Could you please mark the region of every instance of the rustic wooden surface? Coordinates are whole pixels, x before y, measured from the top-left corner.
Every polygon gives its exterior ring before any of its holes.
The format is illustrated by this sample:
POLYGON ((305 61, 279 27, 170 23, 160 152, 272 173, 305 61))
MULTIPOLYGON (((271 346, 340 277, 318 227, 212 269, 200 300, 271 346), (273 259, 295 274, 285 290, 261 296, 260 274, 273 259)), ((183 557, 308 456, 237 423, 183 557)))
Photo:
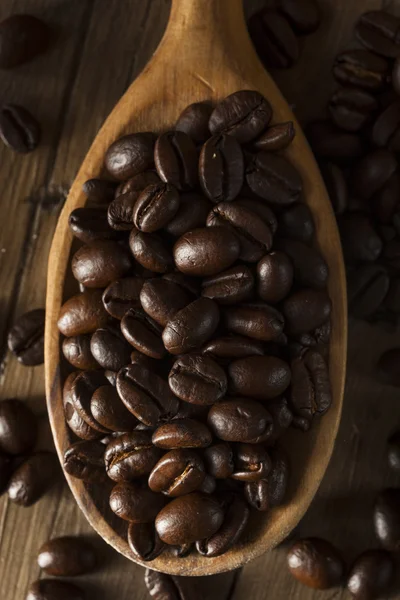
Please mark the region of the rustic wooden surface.
MULTIPOLYGON (((0 221, 1 357, 1 398, 15 396, 26 400, 42 419, 41 447, 51 447, 44 400, 43 367, 23 368, 6 351, 6 333, 14 318, 28 309, 44 306, 47 253, 64 195, 100 125, 154 50, 165 26, 170 2, 162 0, 34 0, 3 0, 0 6, 0 20, 14 12, 31 12, 52 23, 58 39, 49 53, 13 71, 0 73, 0 102, 17 102, 31 108, 43 125, 43 142, 37 151, 24 158, 0 147, 1 196, 2 217, 0 221)), ((362 549, 377 546, 370 517, 374 496, 382 487, 399 483, 390 473, 385 460, 385 440, 400 423, 397 390, 379 385, 373 378, 374 365, 381 352, 398 343, 398 335, 355 322, 350 329, 349 367, 344 414, 334 456, 321 488, 311 508, 296 531, 295 535, 322 535, 340 546, 350 562, 362 549)), ((83 533, 95 540, 102 558, 103 568, 90 576, 79 579, 90 600, 146 598, 141 569, 108 549, 102 541, 95 538, 65 484, 61 482, 41 502, 29 509, 17 508, 4 497, 0 499, 0 600, 24 600, 28 584, 41 573, 34 559, 39 545, 53 535, 83 533)), ((304 40, 302 59, 296 68, 276 76, 289 102, 294 105, 300 120, 322 113, 333 85, 329 70, 335 53, 349 44, 353 21, 361 11, 385 6, 399 11, 399 1, 363 0, 319 0, 324 9, 324 23, 319 32, 304 40)), ((279 548, 247 566, 237 575, 224 575, 202 581, 204 598, 235 600, 336 599, 349 597, 345 591, 313 592, 296 584, 286 572, 284 548, 279 548)), ((250 11, 260 2, 245 0, 250 11)))

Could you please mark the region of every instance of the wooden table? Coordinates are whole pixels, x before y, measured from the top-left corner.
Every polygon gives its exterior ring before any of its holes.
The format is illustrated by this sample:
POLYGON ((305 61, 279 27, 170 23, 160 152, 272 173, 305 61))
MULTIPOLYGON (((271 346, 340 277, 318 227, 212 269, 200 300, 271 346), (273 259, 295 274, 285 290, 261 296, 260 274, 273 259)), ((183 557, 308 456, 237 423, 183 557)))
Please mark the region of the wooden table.
MULTIPOLYGON (((1 318, 0 322, 1 398, 18 397, 27 402, 41 419, 42 431, 40 447, 50 448, 52 443, 47 421, 42 367, 24 368, 7 352, 6 334, 15 317, 29 309, 44 306, 47 257, 55 224, 69 186, 98 128, 128 85, 144 66, 162 35, 169 13, 169 0, 3 0, 0 6, 0 20, 13 13, 29 12, 43 18, 55 28, 57 40, 51 51, 31 63, 9 72, 0 72, 0 101, 20 103, 30 109, 43 125, 43 138, 39 148, 28 156, 17 155, 0 145, 1 182, 0 259, 1 318)), ((399 342, 395 334, 359 322, 352 323, 350 331, 349 367, 344 414, 334 456, 319 492, 306 516, 296 530, 295 535, 320 535, 339 545, 349 562, 363 550, 377 545, 373 531, 371 513, 375 495, 383 486, 400 484, 386 466, 385 443, 389 434, 400 425, 398 390, 380 385, 374 380, 374 366, 381 352, 399 342)), ((111 551, 91 530, 76 505, 65 483, 61 483, 31 509, 16 508, 5 496, 0 499, 0 600, 24 600, 28 584, 41 574, 35 560, 38 547, 50 537, 67 534, 85 534, 94 540, 102 560, 102 569, 79 582, 88 592, 88 600, 143 600, 148 597, 143 581, 143 570, 111 551)), ((324 112, 324 106, 333 86, 330 70, 335 53, 349 44, 354 20, 364 10, 385 7, 400 13, 400 0, 319 0, 324 10, 323 25, 318 32, 303 41, 302 60, 293 70, 276 74, 276 78, 300 118, 305 121, 324 112)), ((257 560, 239 572, 201 580, 206 600, 303 600, 348 598, 346 591, 314 592, 297 584, 287 573, 284 546, 257 560)), ((245 0, 246 10, 251 11, 262 2, 245 0)))

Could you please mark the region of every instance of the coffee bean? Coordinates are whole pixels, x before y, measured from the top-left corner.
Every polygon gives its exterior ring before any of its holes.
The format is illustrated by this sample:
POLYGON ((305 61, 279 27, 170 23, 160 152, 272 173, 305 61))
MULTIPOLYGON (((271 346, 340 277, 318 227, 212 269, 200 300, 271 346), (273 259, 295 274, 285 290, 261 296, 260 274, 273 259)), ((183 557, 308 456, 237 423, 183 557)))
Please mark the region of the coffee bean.
POLYGON ((289 120, 289 122, 280 123, 269 126, 253 143, 252 147, 254 150, 275 152, 286 149, 292 142, 296 134, 293 122, 289 120))
POLYGON ((110 496, 110 508, 116 515, 125 520, 136 523, 148 523, 153 521, 164 506, 165 502, 163 496, 155 493, 149 489, 132 482, 122 482, 115 485, 110 496))
POLYGON ((72 386, 76 378, 79 375, 80 371, 75 371, 69 375, 65 381, 63 391, 63 402, 65 418, 68 425, 75 435, 84 440, 92 440, 99 439, 104 433, 94 429, 83 420, 76 410, 72 398, 72 386))
POLYGON ((383 353, 380 358, 377 365, 377 371, 380 381, 385 384, 394 386, 399 388, 400 384, 400 376, 399 372, 400 356, 400 348, 393 348, 383 353))
POLYGON ((395 565, 392 557, 386 550, 369 550, 360 555, 355 561, 350 571, 347 583, 347 589, 356 600, 362 600, 365 598, 377 598, 388 593, 392 585, 395 573, 395 565))
POLYGON ((300 175, 296 168, 285 158, 277 154, 262 151, 253 156, 246 169, 246 180, 251 190, 257 195, 273 204, 282 205, 289 205, 299 200, 302 189, 302 180, 300 175))
POLYGON ((42 451, 33 454, 22 463, 14 472, 9 482, 8 489, 8 496, 11 501, 21 506, 27 507, 36 503, 51 487, 57 479, 59 471, 59 465, 57 457, 55 453, 42 451))
POLYGON ((315 226, 311 211, 307 205, 303 203, 299 203, 292 206, 283 211, 279 217, 278 221, 279 233, 282 237, 296 240, 307 243, 312 241, 315 234, 315 226))
POLYGON ((389 289, 390 281, 389 276, 385 268, 379 265, 370 265, 366 264, 358 267, 353 271, 349 273, 348 282, 348 296, 349 310, 351 314, 359 318, 366 318, 373 314, 379 307, 382 303, 389 289))
POLYGON ((273 304, 276 304, 285 298, 288 294, 292 286, 293 280, 293 266, 288 256, 282 252, 276 251, 268 254, 261 259, 257 265, 258 294, 263 301, 273 304))
POLYGON ((257 303, 250 303, 232 307, 224 308, 223 319, 224 324, 227 329, 235 334, 246 336, 261 341, 268 341, 275 340, 279 337, 283 330, 284 324, 284 319, 282 314, 274 308, 264 303, 261 302, 257 303))
POLYGON ((400 549, 400 489, 385 489, 377 498, 374 509, 374 520, 375 532, 379 540, 385 549, 397 553, 400 549))
POLYGON ((96 555, 92 546, 84 539, 80 537, 66 536, 52 539, 40 547, 38 554, 38 565, 48 575, 69 577, 84 574, 92 571, 95 567, 97 562, 96 555))
POLYGON ((95 420, 105 429, 117 432, 126 431, 131 431, 137 424, 137 420, 126 408, 119 396, 114 386, 110 385, 103 385, 95 390, 90 401, 90 410, 95 420))
POLYGON ((353 190, 356 196, 364 200, 369 200, 374 194, 380 190, 393 174, 396 170, 398 165, 395 155, 391 152, 385 149, 379 149, 371 152, 357 163, 352 175, 352 184, 353 190))
POLYGON ((157 183, 146 187, 139 196, 134 206, 133 213, 133 222, 138 230, 151 233, 165 226, 175 215, 179 207, 179 195, 175 187, 169 184, 161 183, 157 183))
POLYGON ((121 180, 125 180, 150 168, 153 164, 153 153, 155 141, 155 137, 153 133, 147 132, 130 134, 122 137, 118 139, 110 146, 105 155, 105 165, 109 173, 116 179, 121 180))
MULTIPOLYGON (((32 116, 30 112, 21 106, 12 104, 7 104, 2 107, 0 113, 0 138, 7 146, 16 152, 21 153, 28 153, 34 150, 39 144, 41 135, 40 126, 36 119, 32 116)), ((1 24, 0 26, 0 40, 1 38, 1 24)))
POLYGON ((220 316, 218 306, 214 301, 207 298, 199 298, 178 312, 168 323, 163 332, 162 337, 165 347, 169 353, 174 355, 183 354, 202 345, 211 338, 218 325, 220 316))
POLYGON ((291 407, 296 415, 311 421, 315 415, 322 415, 330 408, 332 401, 331 389, 328 370, 327 366, 321 354, 310 348, 300 357, 293 360, 291 364, 292 378, 290 396, 291 407))
POLYGON ((44 363, 44 336, 45 314, 44 309, 37 309, 27 312, 18 318, 8 333, 8 348, 17 358, 21 363, 27 366, 34 366, 44 363))
POLYGON ((333 69, 333 75, 340 83, 346 86, 351 85, 373 92, 380 91, 385 85, 388 79, 389 71, 389 65, 386 60, 366 50, 358 49, 344 51, 336 57, 333 69))
POLYGON ((274 435, 273 437, 276 441, 292 423, 293 419, 293 414, 289 407, 287 399, 283 397, 279 398, 276 398, 268 402, 268 410, 273 417, 274 427, 274 435))
POLYGON ((374 124, 371 135, 372 141, 375 145, 382 148, 385 147, 395 152, 400 152, 400 102, 396 101, 390 105, 379 115, 374 124))
MULTIPOLYGON (((155 600, 201 600, 200 595, 197 591, 197 587, 194 583, 196 578, 189 578, 185 580, 183 577, 174 577, 148 569, 146 569, 145 576, 145 583, 151 597, 155 600)), ((191 547, 191 545, 183 545, 182 547, 191 547)))
POLYGON ((107 204, 113 200, 116 189, 116 183, 112 181, 97 178, 93 178, 86 181, 82 186, 82 190, 89 198, 101 203, 107 204))
POLYGON ((230 305, 250 299, 253 294, 254 281, 254 277, 250 269, 244 265, 237 265, 212 277, 204 278, 202 284, 202 296, 212 299, 222 305, 230 305))
POLYGON ((268 226, 270 230, 273 235, 276 233, 278 226, 277 218, 272 210, 263 200, 255 198, 237 198, 234 203, 245 208, 259 216, 268 226))
POLYGON ((110 228, 107 217, 107 209, 102 207, 81 207, 83 208, 78 208, 71 212, 69 218, 69 226, 73 234, 80 240, 86 244, 90 244, 98 240, 114 239, 119 235, 116 231, 110 228))
POLYGON ((210 537, 221 527, 223 520, 223 512, 218 502, 210 496, 200 493, 194 492, 190 494, 176 498, 161 510, 156 519, 156 529, 161 539, 166 543, 172 545, 177 545, 192 542, 210 537))
POLYGON ((281 447, 276 446, 269 449, 269 453, 272 465, 268 478, 268 498, 269 504, 271 507, 282 505, 286 499, 290 474, 290 466, 288 457, 281 447))
POLYGON ((117 379, 117 390, 123 402, 130 412, 144 424, 150 426, 156 426, 160 419, 165 419, 172 418, 177 412, 179 408, 179 401, 172 393, 169 388, 167 382, 151 371, 142 366, 134 365, 125 366, 118 374, 117 379))
POLYGON ((299 46, 298 41, 289 23, 285 18, 275 11, 271 10, 263 10, 254 14, 248 22, 249 32, 258 54, 267 67, 278 68, 290 68, 299 58, 299 46))
POLYGON ((309 34, 315 31, 318 27, 320 23, 320 17, 318 3, 314 0, 281 0, 280 8, 291 23, 294 29, 300 34, 309 34))
POLYGON ((324 324, 329 319, 331 312, 331 301, 326 291, 308 288, 300 290, 287 298, 284 302, 282 311, 285 318, 286 330, 289 334, 295 336, 312 331, 324 324))
POLYGON ((260 444, 235 444, 234 465, 234 471, 231 476, 234 479, 239 481, 248 482, 258 481, 267 477, 271 467, 271 462, 265 448, 260 444))
POLYGON ((261 403, 249 398, 229 397, 212 406, 208 415, 208 424, 213 434, 220 438, 221 440, 231 442, 260 443, 268 440, 273 432, 273 425, 271 416, 261 403))
POLYGON ((16 455, 25 454, 32 450, 37 440, 37 421, 36 417, 26 404, 16 399, 9 399, 0 402, 0 449, 7 454, 16 455))
POLYGON ((396 472, 400 472, 400 433, 397 432, 391 436, 388 441, 388 462, 390 467, 396 472))
POLYGON ((47 24, 35 17, 27 14, 15 14, 3 20, 0 24, 0 68, 5 69, 11 69, 31 60, 46 51, 49 45, 51 34, 47 24))
POLYGON ((367 125, 378 108, 378 102, 374 96, 364 90, 353 88, 341 88, 335 92, 331 97, 328 106, 329 113, 332 120, 338 127, 350 132, 357 132, 367 125))
POLYGON ((280 359, 272 356, 253 356, 251 357, 243 358, 233 361, 229 366, 228 372, 229 376, 229 386, 232 393, 255 398, 259 400, 267 400, 283 394, 290 384, 290 370, 288 365, 280 359))
POLYGON ((137 201, 140 195, 140 191, 129 191, 118 196, 109 204, 107 212, 107 219, 109 226, 112 230, 123 231, 129 231, 133 229, 134 225, 133 219, 134 217, 134 209, 137 201))
POLYGON ((212 441, 212 437, 207 427, 202 423, 193 419, 174 419, 172 422, 163 424, 154 431, 152 439, 154 445, 160 448, 167 449, 194 448, 203 448, 209 446, 212 441))
POLYGON ((161 279, 150 279, 145 282, 140 293, 140 299, 142 306, 146 313, 160 325, 165 327, 170 319, 174 317, 176 313, 190 303, 191 299, 191 295, 181 286, 170 281, 161 279))
POLYGON ((195 143, 203 143, 210 137, 210 133, 208 125, 210 116, 213 110, 212 106, 206 102, 199 102, 188 105, 182 112, 178 118, 175 127, 176 130, 186 133, 195 143))
POLYGON ((315 538, 309 538, 295 542, 288 551, 287 560, 290 573, 299 581, 303 584, 314 589, 323 590, 338 586, 342 583, 345 569, 344 562, 337 549, 331 544, 323 539, 315 538))
POLYGON ((208 276, 215 275, 232 265, 238 257, 240 252, 240 246, 239 241, 235 234, 225 227, 207 227, 193 230, 180 237, 175 244, 174 249, 174 259, 177 267, 183 274, 198 276, 208 276))
POLYGON ((378 258, 382 251, 383 245, 381 240, 373 226, 369 217, 360 213, 349 213, 342 216, 339 222, 340 232, 344 255, 348 263, 363 261, 374 261, 378 258))
POLYGON ((231 201, 239 194, 243 183, 244 169, 244 162, 243 153, 238 141, 234 137, 224 134, 216 134, 210 138, 203 146, 200 154, 199 171, 199 177, 201 186, 204 193, 212 202, 231 201))
POLYGON ((363 45, 374 53, 390 58, 397 58, 400 54, 400 43, 399 39, 400 19, 384 11, 370 11, 362 14, 355 29, 356 36, 363 45))
POLYGON ((99 367, 91 352, 90 347, 91 334, 86 334, 63 339, 62 347, 63 353, 70 364, 72 364, 75 368, 83 370, 91 370, 99 367))
POLYGON ((269 511, 270 507, 268 492, 268 481, 264 479, 254 482, 248 482, 245 484, 244 491, 245 497, 249 505, 253 508, 261 512, 265 512, 269 511))
POLYGON ((105 479, 105 471, 104 460, 105 446, 99 441, 80 441, 74 443, 68 447, 64 454, 63 467, 66 472, 73 477, 87 482, 100 483, 104 483, 105 479))
POLYGON ((126 313, 121 322, 121 329, 124 336, 131 345, 147 356, 157 359, 161 359, 165 354, 165 350, 161 336, 162 328, 143 311, 139 309, 130 308, 126 313))
POLYGON ((179 237, 191 230, 205 226, 207 217, 212 205, 204 196, 194 193, 183 193, 180 197, 180 204, 177 212, 173 218, 169 221, 165 227, 165 230, 170 234, 176 237, 179 237))
POLYGON ((117 198, 121 195, 127 194, 131 192, 141 192, 150 185, 159 183, 160 179, 157 173, 151 170, 147 170, 139 173, 131 177, 126 181, 120 183, 115 193, 115 198, 117 198))
POLYGON ((132 230, 129 241, 131 251, 135 259, 145 268, 157 273, 165 273, 173 267, 173 260, 172 255, 165 243, 157 234, 144 233, 136 230, 132 230))
POLYGON ((150 431, 136 431, 121 435, 110 442, 107 446, 104 457, 105 467, 107 471, 107 475, 113 480, 117 482, 129 481, 149 474, 161 457, 162 452, 152 444, 152 436, 150 431))
POLYGON ((131 347, 122 335, 119 329, 110 327, 96 330, 96 332, 92 335, 90 345, 91 351, 93 356, 103 369, 107 369, 113 371, 118 371, 124 366, 130 362, 131 347))
POLYGON ((70 583, 49 579, 41 579, 31 584, 28 590, 26 600, 85 600, 85 595, 82 589, 75 585, 70 583))
POLYGON ((362 156, 365 152, 365 144, 359 135, 339 129, 329 121, 315 121, 310 124, 307 129, 307 138, 315 154, 320 158, 337 163, 348 165, 348 163, 362 156))
POLYGON ((233 359, 238 358, 243 358, 247 356, 260 355, 264 353, 262 343, 250 338, 232 335, 231 336, 216 338, 205 344, 202 349, 202 353, 209 356, 219 362, 229 362, 233 359))
POLYGON ((104 306, 108 313, 113 317, 121 320, 131 308, 135 309, 140 307, 140 292, 144 283, 144 279, 137 277, 128 277, 114 281, 107 287, 103 294, 102 298, 104 306))
POLYGON ((321 171, 335 214, 338 215, 342 214, 347 209, 348 201, 348 190, 347 181, 341 169, 337 165, 328 162, 320 165, 321 171))
POLYGON ((149 476, 149 487, 154 491, 172 497, 178 497, 192 492, 198 489, 205 477, 205 472, 203 463, 199 455, 193 450, 179 448, 171 451, 164 455, 155 466, 149 476))
POLYGON ((202 405, 209 405, 213 404, 225 395, 227 388, 227 379, 224 370, 213 360, 207 356, 191 354, 182 356, 176 360, 169 374, 169 385, 174 394, 184 401, 202 405))
POLYGON ((73 381, 71 387, 71 400, 74 407, 80 416, 91 428, 103 433, 109 433, 108 429, 100 425, 93 416, 91 412, 91 398, 96 389, 108 383, 102 371, 84 371, 79 373, 73 381))
POLYGON ((72 297, 63 304, 60 311, 60 316, 58 322, 58 328, 62 334, 69 337, 93 332, 97 329, 105 326, 109 320, 109 316, 104 307, 102 301, 102 290, 94 289, 89 289, 72 297))
POLYGON ((214 478, 219 479, 226 479, 230 477, 234 470, 233 452, 231 447, 228 443, 220 442, 210 446, 203 451, 203 457, 207 472, 214 478))
POLYGON ((291 260, 294 270, 294 279, 297 284, 307 287, 322 288, 326 286, 329 272, 328 267, 324 259, 318 251, 299 241, 285 238, 277 241, 277 248, 287 254, 291 260))
POLYGON ((268 125, 272 116, 272 108, 268 101, 257 91, 244 90, 234 93, 228 96, 215 107, 210 117, 209 126, 210 130, 213 135, 221 133, 225 133, 236 138, 241 144, 249 142, 258 136, 268 125))
MULTIPOLYGON (((198 156, 196 148, 190 137, 186 134, 180 131, 171 131, 163 134, 158 138, 155 146, 154 157, 156 168, 161 180, 170 184, 181 191, 187 191, 195 187, 198 179, 197 168, 198 156)), ((168 203, 176 207, 176 202, 172 204, 171 195, 169 193, 168 203)), ((174 190, 171 187, 169 191, 174 190)), ((176 210, 171 212, 175 214, 176 210)))
POLYGON ((127 540, 130 549, 134 556, 140 560, 145 561, 151 561, 158 557, 165 549, 165 545, 160 539, 156 531, 153 523, 132 523, 129 524, 127 540))
POLYGON ((71 266, 74 277, 87 288, 102 288, 106 287, 115 280, 127 274, 132 266, 129 252, 123 247, 114 241, 104 240, 99 240, 89 245, 84 246, 77 251, 72 258, 71 266))

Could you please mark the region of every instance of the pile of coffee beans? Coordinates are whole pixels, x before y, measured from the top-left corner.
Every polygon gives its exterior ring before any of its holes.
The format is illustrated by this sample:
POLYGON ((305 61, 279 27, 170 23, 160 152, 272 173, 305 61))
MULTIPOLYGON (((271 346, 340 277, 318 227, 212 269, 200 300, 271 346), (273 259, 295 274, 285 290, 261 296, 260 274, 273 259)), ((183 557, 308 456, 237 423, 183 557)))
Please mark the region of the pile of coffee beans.
POLYGON ((307 432, 316 417, 324 414, 331 406, 331 390, 326 360, 330 329, 331 302, 327 292, 328 266, 314 244, 314 220, 303 198, 302 178, 283 152, 294 137, 293 123, 271 124, 272 110, 269 102, 256 91, 235 92, 214 107, 206 103, 189 105, 180 116, 174 129, 157 135, 149 132, 127 134, 113 143, 105 154, 105 169, 114 180, 94 179, 83 184, 89 204, 70 213, 70 229, 83 245, 72 255, 71 268, 83 291, 64 302, 58 323, 65 358, 75 369, 65 380, 63 395, 66 421, 79 441, 72 443, 64 454, 64 468, 70 475, 92 482, 103 482, 107 477, 115 483, 110 496, 110 508, 129 524, 128 541, 133 553, 142 560, 152 560, 170 546, 182 557, 195 548, 206 558, 220 555, 236 544, 246 527, 250 508, 265 512, 284 501, 289 473, 288 459, 277 441, 291 425, 307 432))

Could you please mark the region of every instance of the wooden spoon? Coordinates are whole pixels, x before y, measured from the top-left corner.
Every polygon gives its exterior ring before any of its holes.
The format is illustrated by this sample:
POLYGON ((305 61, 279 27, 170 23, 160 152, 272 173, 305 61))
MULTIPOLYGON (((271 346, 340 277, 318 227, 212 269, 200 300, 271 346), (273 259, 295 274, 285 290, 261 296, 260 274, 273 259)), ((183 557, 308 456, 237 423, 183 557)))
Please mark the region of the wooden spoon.
MULTIPOLYGON (((173 0, 170 18, 166 32, 154 57, 118 103, 97 136, 75 180, 57 226, 49 258, 45 340, 47 404, 55 443, 60 459, 70 442, 70 433, 65 423, 62 401, 62 384, 60 372, 60 339, 57 323, 68 277, 72 236, 68 227, 68 217, 71 211, 85 204, 86 198, 82 191, 83 181, 101 174, 105 151, 114 140, 128 132, 164 130, 173 126, 180 112, 190 103, 208 99, 216 101, 240 89, 258 89, 270 102, 274 111, 274 122, 295 121, 297 135, 287 154, 303 175, 305 200, 313 212, 317 230, 317 243, 330 268, 329 291, 333 305, 332 332, 329 363, 333 392, 333 406, 326 416, 316 422, 308 435, 294 430, 283 439, 291 458, 292 473, 288 503, 266 515, 255 515, 241 544, 222 556, 215 558, 205 558, 195 553, 186 558, 176 558, 168 552, 150 563, 151 568, 176 575, 208 575, 237 568, 280 543, 296 525, 307 509, 322 479, 332 453, 341 414, 345 374, 347 336, 345 275, 340 243, 334 215, 316 163, 304 137, 287 103, 258 59, 247 33, 241 0, 173 0)), ((88 486, 66 474, 69 485, 80 507, 96 531, 113 547, 131 560, 135 560, 127 545, 125 523, 115 518, 108 509, 108 491, 88 486)))

